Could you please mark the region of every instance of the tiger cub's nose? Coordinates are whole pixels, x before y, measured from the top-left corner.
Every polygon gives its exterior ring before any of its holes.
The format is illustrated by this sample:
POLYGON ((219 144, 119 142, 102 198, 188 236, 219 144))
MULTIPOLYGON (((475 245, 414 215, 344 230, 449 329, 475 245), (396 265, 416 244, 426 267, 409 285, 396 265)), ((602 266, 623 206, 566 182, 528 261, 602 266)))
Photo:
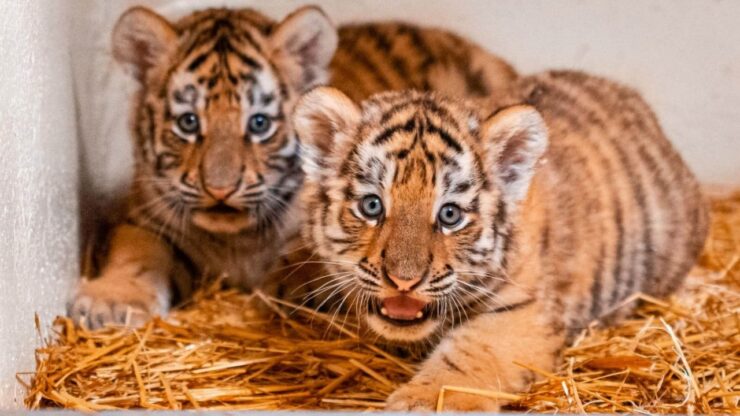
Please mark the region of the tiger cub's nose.
POLYGON ((394 283, 399 291, 403 292, 407 292, 414 288, 421 280, 421 276, 416 277, 409 279, 402 278, 395 276, 391 274, 388 274, 389 279, 394 283))
POLYGON ((209 194, 214 198, 219 201, 223 201, 226 199, 238 189, 238 186, 218 187, 206 186, 205 188, 208 194, 209 194))

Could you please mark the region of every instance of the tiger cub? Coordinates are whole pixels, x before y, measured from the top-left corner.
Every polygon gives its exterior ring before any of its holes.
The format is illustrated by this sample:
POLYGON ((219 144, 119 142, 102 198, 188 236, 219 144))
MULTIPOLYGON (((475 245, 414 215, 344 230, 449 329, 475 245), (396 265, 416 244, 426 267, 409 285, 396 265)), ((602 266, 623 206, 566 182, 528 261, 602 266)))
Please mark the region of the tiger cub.
MULTIPOLYGON (((322 87, 307 93, 297 105, 293 124, 306 149, 304 196, 309 214, 304 234, 337 277, 330 284, 343 290, 340 296, 355 308, 366 328, 392 347, 429 353, 415 376, 388 398, 387 409, 432 411, 442 384, 510 392, 522 391, 537 375, 516 362, 547 371, 556 365, 558 353, 570 336, 593 320, 609 314, 629 296, 639 291, 661 297, 676 289, 695 260, 707 233, 708 212, 694 177, 664 135, 654 115, 638 94, 621 85, 577 72, 545 72, 519 79, 503 99, 487 106, 449 99, 435 93, 393 92, 376 95, 358 105, 337 89, 322 87)), ((446 410, 496 410, 505 402, 453 392, 445 398, 446 410)))
POLYGON ((201 275, 228 275, 228 284, 249 289, 266 284, 280 254, 297 233, 303 213, 295 197, 303 182, 297 140, 288 118, 300 93, 328 81, 331 72, 335 83, 359 95, 368 93, 367 88, 437 88, 446 75, 455 73, 462 83, 454 87, 487 95, 516 77, 514 71, 502 61, 452 34, 400 24, 362 24, 337 30, 320 9, 304 6, 278 23, 253 10, 211 9, 194 13, 174 23, 148 9, 135 6, 118 19, 113 35, 113 56, 132 70, 141 88, 132 103, 135 173, 125 222, 114 227, 98 279, 82 282, 68 310, 73 319, 93 328, 113 322, 139 325, 151 315, 166 313, 176 295, 186 298, 201 275), (386 78, 369 79, 365 71, 382 68, 386 78))

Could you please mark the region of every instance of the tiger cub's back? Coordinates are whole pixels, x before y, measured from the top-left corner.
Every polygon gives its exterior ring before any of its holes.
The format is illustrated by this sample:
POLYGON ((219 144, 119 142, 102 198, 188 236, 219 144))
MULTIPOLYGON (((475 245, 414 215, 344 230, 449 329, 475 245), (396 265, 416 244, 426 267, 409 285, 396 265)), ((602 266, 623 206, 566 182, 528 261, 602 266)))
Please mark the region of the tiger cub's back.
POLYGON ((552 71, 521 79, 514 88, 512 102, 526 102, 536 107, 544 116, 550 133, 550 144, 534 183, 540 198, 535 211, 546 219, 538 237, 545 264, 553 278, 552 292, 565 295, 553 297, 552 305, 577 321, 603 315, 637 291, 656 296, 667 295, 678 287, 695 261, 703 245, 708 229, 708 210, 695 178, 666 137, 649 107, 635 91, 610 81, 575 71, 552 71), (566 293, 574 297, 571 302, 565 301, 566 293), (573 278, 583 276, 582 282, 573 278))
POLYGON ((516 79, 517 74, 509 64, 475 44, 450 32, 431 28, 423 28, 408 23, 367 23, 346 25, 339 28, 339 44, 331 65, 331 85, 343 91, 357 103, 375 93, 393 90, 414 89, 422 91, 436 91, 451 95, 472 98, 496 97, 516 79))

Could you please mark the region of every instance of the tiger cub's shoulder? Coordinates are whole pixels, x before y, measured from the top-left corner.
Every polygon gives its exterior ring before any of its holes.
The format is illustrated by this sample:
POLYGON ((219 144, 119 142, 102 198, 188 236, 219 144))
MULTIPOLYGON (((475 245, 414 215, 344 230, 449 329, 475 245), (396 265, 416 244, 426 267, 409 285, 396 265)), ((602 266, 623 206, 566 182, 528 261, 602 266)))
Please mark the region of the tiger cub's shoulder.
POLYGON ((517 73, 511 65, 473 42, 446 30, 419 26, 401 22, 376 22, 344 25, 339 28, 339 45, 331 65, 331 85, 345 92, 354 100, 359 102, 373 94, 390 90, 414 89, 424 91, 436 91, 455 96, 476 97, 481 98, 495 96, 517 78, 517 73))

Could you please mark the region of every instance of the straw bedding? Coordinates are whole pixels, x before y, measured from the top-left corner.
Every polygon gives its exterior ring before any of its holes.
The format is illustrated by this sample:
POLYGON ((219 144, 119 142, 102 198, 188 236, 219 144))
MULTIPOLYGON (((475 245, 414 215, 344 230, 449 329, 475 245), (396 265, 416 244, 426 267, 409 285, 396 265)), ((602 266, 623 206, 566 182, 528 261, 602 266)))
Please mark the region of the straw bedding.
MULTIPOLYGON (((166 321, 157 319, 135 332, 112 328, 94 332, 75 328, 67 318, 57 318, 52 335, 36 350, 37 371, 17 376, 27 389, 26 405, 32 409, 56 407, 90 410, 133 408, 164 409, 382 409, 384 398, 413 373, 416 363, 389 354, 357 336, 355 324, 258 295, 250 296, 231 291, 208 291, 199 295, 190 305, 173 313, 166 321), (271 311, 271 318, 254 312, 259 308, 271 311)), ((740 413, 740 193, 713 202, 713 229, 701 259, 682 291, 667 301, 637 295, 631 301, 643 303, 634 316, 616 327, 604 328, 594 324, 564 351, 563 366, 554 374, 535 369, 544 376, 528 393, 505 396, 516 400, 511 410, 545 412, 740 413)), ((444 410, 444 394, 456 388, 448 385, 440 395, 439 408, 444 410)), ((471 391, 467 393, 501 397, 501 392, 471 391)))

